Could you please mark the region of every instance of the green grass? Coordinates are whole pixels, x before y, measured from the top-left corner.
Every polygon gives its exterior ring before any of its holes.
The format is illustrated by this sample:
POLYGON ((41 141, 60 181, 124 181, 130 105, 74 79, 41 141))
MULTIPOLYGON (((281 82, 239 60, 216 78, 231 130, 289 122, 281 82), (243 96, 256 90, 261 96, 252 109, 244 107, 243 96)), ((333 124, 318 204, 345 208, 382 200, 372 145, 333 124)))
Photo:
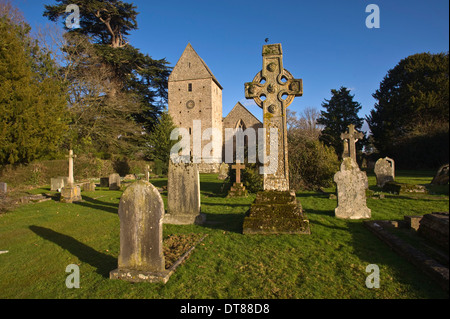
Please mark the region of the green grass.
MULTIPOLYGON (((312 192, 299 192, 297 195, 311 224, 311 235, 242 235, 242 224, 245 212, 254 199, 254 195, 239 199, 228 199, 221 191, 222 182, 213 175, 201 175, 202 212, 206 214, 208 222, 206 226, 188 225, 164 225, 164 237, 174 234, 209 234, 193 252, 187 261, 178 268, 167 284, 131 283, 109 279, 109 271, 116 268, 119 251, 119 220, 117 213, 121 192, 98 188, 96 192, 83 193, 84 203, 68 204, 52 201, 21 206, 12 212, 0 215, 0 250, 9 250, 9 253, 0 255, 0 298, 370 298, 449 298, 438 285, 405 260, 394 253, 363 226, 361 221, 340 220, 334 217, 335 200, 328 199, 328 195, 312 192), (65 283, 68 274, 65 270, 68 264, 77 264, 80 268, 80 289, 67 289, 65 283), (380 289, 368 289, 365 285, 368 264, 377 264, 380 269, 380 289)), ((403 215, 414 215, 449 210, 448 186, 437 195, 423 195, 400 196, 386 194, 386 199, 368 199, 367 204, 372 210, 372 219, 403 219, 403 215)), ((431 172, 413 175, 399 172, 397 179, 410 183, 429 183, 433 177, 431 172)), ((376 192, 375 177, 369 174, 370 188, 376 192)), ((165 178, 151 181, 158 187, 166 184, 165 178)), ((49 192, 48 187, 33 192, 49 192)), ((162 192, 165 204, 167 193, 162 192)))

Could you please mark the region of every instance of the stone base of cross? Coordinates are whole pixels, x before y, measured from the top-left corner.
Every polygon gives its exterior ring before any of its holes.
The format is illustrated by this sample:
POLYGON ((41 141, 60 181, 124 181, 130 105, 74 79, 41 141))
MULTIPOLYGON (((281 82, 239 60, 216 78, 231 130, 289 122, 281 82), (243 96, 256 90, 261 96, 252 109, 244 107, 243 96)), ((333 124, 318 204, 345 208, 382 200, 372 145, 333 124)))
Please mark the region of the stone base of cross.
POLYGON ((60 200, 61 202, 66 203, 70 203, 82 201, 81 190, 80 186, 76 185, 72 185, 68 184, 70 185, 65 186, 61 189, 60 200))

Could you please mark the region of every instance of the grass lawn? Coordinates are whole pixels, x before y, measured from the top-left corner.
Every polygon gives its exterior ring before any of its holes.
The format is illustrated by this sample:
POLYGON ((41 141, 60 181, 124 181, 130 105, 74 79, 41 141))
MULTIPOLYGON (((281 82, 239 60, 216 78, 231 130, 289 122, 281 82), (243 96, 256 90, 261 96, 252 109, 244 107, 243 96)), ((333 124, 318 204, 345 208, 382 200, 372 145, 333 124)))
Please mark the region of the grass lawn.
MULTIPOLYGON (((361 221, 340 220, 334 217, 336 202, 325 194, 299 191, 297 195, 311 224, 311 235, 242 235, 242 225, 244 214, 254 199, 254 195, 240 199, 228 199, 221 191, 222 182, 213 175, 201 175, 201 192, 202 212, 206 214, 208 222, 207 226, 187 225, 164 225, 164 237, 187 234, 209 235, 192 253, 188 260, 177 269, 167 284, 131 283, 109 279, 109 271, 116 269, 119 250, 119 231, 118 204, 122 192, 99 188, 94 192, 83 193, 84 203, 66 204, 55 201, 24 205, 11 212, 0 215, 0 250, 10 251, 0 255, 0 298, 264 298, 448 298, 448 294, 424 274, 392 251, 364 227, 361 221), (68 289, 64 283, 68 275, 65 271, 68 264, 78 264, 80 271, 80 289, 68 289), (378 264, 380 271, 380 289, 368 289, 365 284, 368 264, 378 264)), ((368 199, 367 203, 372 212, 372 219, 403 219, 403 215, 414 215, 449 210, 448 186, 433 189, 434 195, 417 194, 409 195, 386 195, 384 199, 368 199)), ((396 181, 425 184, 430 182, 434 172, 398 172, 396 181)), ((377 191, 375 177, 369 173, 370 190, 377 191)), ((151 180, 156 187, 166 184, 165 179, 151 180)), ((33 190, 33 193, 49 192, 49 188, 33 190)), ((167 193, 162 194, 165 203, 167 193)))

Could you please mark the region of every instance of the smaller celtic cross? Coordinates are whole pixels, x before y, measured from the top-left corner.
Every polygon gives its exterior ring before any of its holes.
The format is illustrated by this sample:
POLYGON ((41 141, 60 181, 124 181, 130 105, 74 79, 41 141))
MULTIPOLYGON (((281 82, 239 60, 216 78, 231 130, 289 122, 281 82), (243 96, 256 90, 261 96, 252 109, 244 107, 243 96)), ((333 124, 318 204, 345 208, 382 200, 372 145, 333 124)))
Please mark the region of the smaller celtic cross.
POLYGON ((359 132, 355 130, 355 126, 351 123, 348 127, 348 132, 346 133, 342 133, 340 137, 344 142, 344 149, 343 158, 347 157, 351 157, 357 164, 356 157, 356 142, 364 137, 363 133, 359 132))

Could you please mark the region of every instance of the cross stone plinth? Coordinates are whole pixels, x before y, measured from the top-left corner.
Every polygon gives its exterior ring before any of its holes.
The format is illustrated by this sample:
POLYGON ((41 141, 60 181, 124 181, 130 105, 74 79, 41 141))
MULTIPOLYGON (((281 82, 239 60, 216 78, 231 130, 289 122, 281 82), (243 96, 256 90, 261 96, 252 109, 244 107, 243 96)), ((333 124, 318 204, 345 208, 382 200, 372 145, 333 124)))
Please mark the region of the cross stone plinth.
POLYGON ((263 109, 263 126, 266 130, 266 157, 270 149, 270 129, 275 127, 278 131, 278 158, 269 159, 269 161, 274 160, 278 160, 277 172, 270 174, 264 174, 264 190, 272 190, 285 191, 289 190, 288 148, 287 139, 286 109, 293 101, 296 96, 302 96, 303 92, 303 88, 302 79, 295 79, 290 72, 283 68, 281 44, 263 45, 263 65, 262 69, 254 78, 252 82, 245 83, 245 97, 248 99, 253 99, 257 105, 263 109))

